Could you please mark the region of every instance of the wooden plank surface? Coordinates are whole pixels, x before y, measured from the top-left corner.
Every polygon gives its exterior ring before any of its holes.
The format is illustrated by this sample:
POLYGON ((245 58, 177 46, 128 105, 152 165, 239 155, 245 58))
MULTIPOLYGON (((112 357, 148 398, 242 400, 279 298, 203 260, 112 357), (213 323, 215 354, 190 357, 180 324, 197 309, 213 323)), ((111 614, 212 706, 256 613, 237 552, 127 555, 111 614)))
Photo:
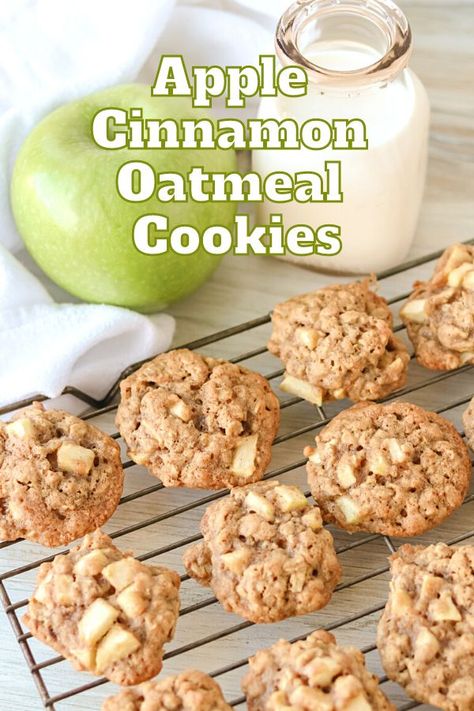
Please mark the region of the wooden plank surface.
MULTIPOLYGON (((410 19, 416 39, 412 65, 427 86, 433 108, 428 181, 419 228, 412 254, 419 257, 453 241, 474 238, 474 135, 473 131, 474 95, 471 84, 474 73, 474 2, 449 2, 414 0, 402 3, 410 19)), ((327 283, 333 279, 272 259, 227 257, 209 282, 194 295, 169 310, 177 317, 176 345, 267 313, 278 300, 327 283)), ((375 539, 341 553, 345 587, 322 612, 274 625, 238 630, 217 641, 168 659, 163 673, 172 673, 193 665, 209 672, 244 657, 281 637, 291 637, 384 603, 387 589, 387 572, 381 572, 369 581, 354 582, 371 572, 385 569, 388 550, 383 540, 375 539)), ((38 694, 4 614, 0 612, 0 711, 30 711, 42 708, 38 694)), ((119 538, 119 545, 142 553, 165 546, 197 532, 203 506, 119 538)), ((110 532, 202 498, 203 492, 163 490, 120 507, 105 529, 110 532)), ((175 639, 167 650, 174 650, 211 634, 240 624, 240 619, 226 613, 215 603, 182 619, 175 639)), ((474 393, 472 370, 418 391, 411 399, 427 407, 437 408, 474 393)), ((267 325, 204 350, 215 355, 232 356, 264 344, 269 331, 267 325)), ((378 611, 344 625, 336 632, 341 642, 362 646, 372 644, 378 611)), ((44 676, 51 694, 59 694, 93 677, 76 673, 64 662, 45 670, 44 676)), ((470 504, 421 540, 449 540, 464 533, 472 524, 474 505, 470 504)), ((49 553, 37 546, 24 543, 0 551, 0 573, 49 553)), ((80 711, 99 709, 101 699, 113 689, 111 684, 59 703, 56 708, 80 711)), ((311 440, 311 433, 276 446, 271 470, 301 458, 302 447, 311 440)), ((284 409, 282 433, 315 423, 315 410, 303 403, 284 409)), ((23 599, 31 592, 34 576, 30 573, 7 581, 7 589, 14 601, 23 599)), ((381 292, 389 298, 409 290, 413 276, 412 272, 385 281, 381 292)), ((126 493, 151 485, 155 481, 139 466, 127 470, 126 493)), ((182 593, 184 608, 207 598, 210 594, 192 582, 185 582, 182 593)), ((241 668, 220 678, 229 700, 238 697, 241 668)), ((279 367, 279 362, 266 354, 248 362, 249 366, 268 374, 279 367)), ((181 550, 177 549, 154 558, 182 572, 181 550)), ((410 387, 425 380, 431 375, 414 364, 410 371, 410 387)), ((364 537, 336 532, 336 544, 340 550, 364 537)), ((304 471, 301 467, 280 477, 285 480, 305 484, 304 471)), ((38 662, 54 656, 44 645, 31 644, 38 662)), ((382 673, 376 651, 367 655, 370 668, 382 673)), ((96 420, 105 430, 113 431, 113 414, 96 420)), ((401 705, 404 698, 397 686, 387 683, 386 688, 401 705)), ((459 427, 463 406, 446 413, 459 427)), ((77 404, 69 400, 64 406, 77 409, 77 404)), ((327 413, 332 414, 336 406, 330 405, 327 413)), ((429 273, 428 267, 418 273, 429 273)))

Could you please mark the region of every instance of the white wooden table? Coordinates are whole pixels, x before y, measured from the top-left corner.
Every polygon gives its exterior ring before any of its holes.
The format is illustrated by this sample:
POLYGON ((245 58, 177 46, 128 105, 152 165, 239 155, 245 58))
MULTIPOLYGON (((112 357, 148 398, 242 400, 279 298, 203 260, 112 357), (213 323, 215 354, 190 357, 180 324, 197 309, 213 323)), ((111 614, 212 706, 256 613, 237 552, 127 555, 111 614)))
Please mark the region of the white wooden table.
MULTIPOLYGON (((461 2, 412 0, 404 3, 414 31, 416 48, 412 64, 429 90, 433 112, 428 180, 421 219, 412 256, 423 255, 454 241, 474 238, 474 135, 473 131, 474 99, 471 80, 474 75, 474 5, 472 1, 461 2)), ((274 259, 227 257, 207 284, 195 294, 170 309, 177 319, 176 346, 268 312, 277 301, 326 283, 331 279, 274 259)), ((250 654, 282 636, 289 638, 380 603, 386 598, 388 576, 385 571, 369 581, 354 583, 368 572, 385 567, 388 550, 383 540, 377 539, 341 554, 346 589, 339 591, 329 606, 319 613, 273 625, 238 631, 219 640, 168 660, 163 673, 172 673, 194 665, 209 672, 250 654)), ((0 610, 0 711, 39 711, 42 707, 34 684, 5 616, 0 610)), ((142 553, 196 533, 203 506, 117 539, 120 546, 142 553)), ((206 495, 202 492, 163 490, 120 507, 105 529, 108 533, 206 495)), ((167 649, 174 649, 213 632, 241 622, 214 604, 181 620, 175 640, 167 649)), ((467 371, 454 379, 417 391, 412 400, 433 409, 474 392, 473 371, 467 371)), ((205 350, 216 355, 231 356, 264 344, 268 331, 268 325, 205 350)), ((377 613, 343 626, 336 632, 340 641, 362 647, 373 642, 377 613)), ((424 536, 423 541, 450 540, 472 527, 474 504, 469 504, 436 530, 424 536)), ((93 678, 73 672, 65 661, 44 671, 50 693, 57 694, 93 678)), ((50 553, 36 545, 23 544, 0 550, 0 572, 50 553)), ((271 470, 301 458, 302 447, 312 439, 310 433, 276 446, 271 470)), ((56 709, 99 710, 101 699, 114 689, 110 684, 58 704, 56 709)), ((315 422, 314 408, 303 403, 284 409, 282 433, 315 422)), ((128 468, 125 494, 155 483, 141 467, 128 468)), ((8 589, 14 602, 29 595, 34 577, 31 573, 9 582, 8 589)), ((381 292, 389 297, 409 290, 413 273, 385 281, 381 292)), ((205 599, 210 593, 187 581, 182 590, 184 608, 205 599)), ((240 669, 220 678, 229 700, 239 696, 240 669)), ((277 361, 267 354, 247 362, 249 366, 267 373, 280 367, 277 361)), ((158 560, 183 572, 179 549, 161 555, 158 560)), ((280 478, 305 485, 304 469, 300 467, 280 478)), ((411 386, 430 376, 428 372, 412 365, 410 379, 411 386)), ((32 646, 39 662, 55 655, 34 641, 32 646)), ((345 548, 358 538, 336 533, 336 546, 345 548)), ((113 413, 96 420, 105 430, 114 431, 113 413)), ((376 651, 366 655, 369 666, 378 673, 382 673, 376 651)), ((384 686, 401 705, 404 697, 392 683, 384 686)), ((447 413, 459 427, 463 406, 447 413)), ((327 407, 330 415, 336 406, 327 407)))

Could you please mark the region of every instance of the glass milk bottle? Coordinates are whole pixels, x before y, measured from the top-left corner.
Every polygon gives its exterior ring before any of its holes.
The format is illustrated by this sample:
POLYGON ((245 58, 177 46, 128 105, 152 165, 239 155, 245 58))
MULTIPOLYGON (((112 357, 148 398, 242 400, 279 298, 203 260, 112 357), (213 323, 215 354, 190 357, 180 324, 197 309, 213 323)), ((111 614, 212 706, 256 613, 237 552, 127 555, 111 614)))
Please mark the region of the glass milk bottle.
POLYGON ((294 224, 307 224, 316 229, 321 224, 335 224, 341 227, 342 251, 336 256, 286 257, 300 264, 327 271, 356 274, 383 270, 395 265, 405 258, 413 240, 420 208, 426 171, 429 107, 426 91, 417 77, 407 66, 411 51, 411 32, 406 17, 391 0, 301 0, 290 7, 280 20, 276 34, 276 51, 282 65, 295 64, 305 67, 309 78, 307 95, 302 97, 264 97, 260 102, 259 118, 294 118, 299 124, 314 117, 327 120, 360 118, 366 123, 368 150, 307 149, 283 150, 262 149, 253 151, 253 169, 264 176, 274 171, 313 171, 324 174, 324 161, 341 161, 343 203, 264 203, 259 206, 258 223, 266 225, 270 213, 281 213, 286 230, 294 224))

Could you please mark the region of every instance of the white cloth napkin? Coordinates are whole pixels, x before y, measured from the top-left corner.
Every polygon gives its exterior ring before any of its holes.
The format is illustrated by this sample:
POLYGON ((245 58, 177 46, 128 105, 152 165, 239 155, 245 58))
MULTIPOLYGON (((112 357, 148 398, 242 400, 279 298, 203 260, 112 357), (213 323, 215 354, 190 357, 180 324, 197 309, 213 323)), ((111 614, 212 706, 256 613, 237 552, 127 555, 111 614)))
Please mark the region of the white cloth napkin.
POLYGON ((154 76, 159 56, 164 53, 183 54, 188 64, 256 64, 260 53, 272 52, 275 21, 288 4, 288 0, 198 0, 137 0, 132 4, 127 0, 16 0, 10 3, 0 3, 0 406, 39 392, 51 397, 58 395, 66 384, 75 385, 96 397, 102 396, 125 366, 169 347, 175 322, 169 316, 161 315, 150 318, 113 306, 54 302, 42 284, 47 284, 50 292, 59 293, 43 275, 39 280, 12 255, 23 261, 22 242, 15 228, 9 205, 9 185, 16 152, 27 134, 40 119, 56 106, 103 87, 136 79, 150 83, 154 76))
POLYGON ((0 245, 0 361, 2 368, 0 375, 0 402, 9 403, 25 395, 40 393, 53 397, 59 394, 66 384, 74 385, 96 398, 103 396, 108 387, 129 364, 168 348, 173 335, 174 319, 164 313, 156 316, 153 321, 132 311, 111 306, 84 304, 55 304, 36 278, 0 245))
POLYGON ((133 80, 157 41, 173 6, 173 0, 140 0, 132 4, 127 0, 17 0, 13 3, 0 3, 0 406, 37 393, 55 397, 68 384, 77 386, 95 397, 103 396, 110 385, 128 364, 150 356, 170 346, 175 323, 170 316, 160 315, 151 319, 125 309, 102 305, 54 303, 40 282, 6 250, 17 251, 22 245, 9 208, 9 185, 12 166, 19 145, 38 120, 56 106, 100 88, 133 80))

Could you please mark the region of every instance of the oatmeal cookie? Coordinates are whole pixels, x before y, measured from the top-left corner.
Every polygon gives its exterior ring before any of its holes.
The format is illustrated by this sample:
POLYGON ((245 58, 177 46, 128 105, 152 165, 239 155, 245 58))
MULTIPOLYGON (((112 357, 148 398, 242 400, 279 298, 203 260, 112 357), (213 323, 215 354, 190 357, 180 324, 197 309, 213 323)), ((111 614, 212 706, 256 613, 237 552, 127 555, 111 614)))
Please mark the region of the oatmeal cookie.
POLYGON ((249 670, 242 682, 242 689, 247 696, 248 711, 279 711, 294 709, 300 711, 395 711, 395 708, 385 696, 379 687, 377 678, 366 669, 363 654, 357 649, 337 646, 335 637, 328 632, 320 630, 313 633, 303 640, 292 643, 282 640, 267 649, 259 651, 249 661, 249 670))
POLYGON ((405 345, 392 333, 392 316, 386 301, 372 291, 373 282, 368 279, 361 282, 331 286, 293 298, 276 306, 272 313, 273 332, 268 345, 269 350, 284 362, 286 371, 280 388, 320 406, 326 400, 349 398, 355 401, 379 399, 404 385, 409 357, 405 345))
POLYGON ((210 505, 204 514, 201 525, 204 541, 193 545, 184 553, 184 562, 188 573, 203 585, 210 586, 224 608, 257 623, 272 622, 292 616, 305 614, 321 608, 329 602, 332 592, 340 577, 340 568, 334 548, 331 534, 323 528, 319 508, 310 505, 303 493, 295 486, 283 485, 276 481, 267 481, 231 490, 230 495, 210 505))
POLYGON ((167 486, 182 486, 213 489, 240 485, 260 480, 271 458, 271 445, 279 426, 279 403, 265 378, 236 364, 202 356, 189 350, 182 349, 163 354, 147 363, 121 383, 121 401, 117 414, 117 425, 129 449, 129 455, 136 462, 144 465, 167 486))
POLYGON ((349 531, 366 531, 395 536, 415 536, 434 527, 460 506, 469 487, 471 464, 467 447, 451 423, 438 415, 406 402, 394 402, 384 405, 365 401, 338 414, 316 437, 316 447, 306 447, 304 454, 309 457, 307 468, 309 483, 314 497, 321 509, 324 521, 334 523, 349 531))
POLYGON ((474 450, 474 397, 470 403, 463 415, 463 422, 465 430, 466 439, 473 450, 474 450))
POLYGON ((102 707, 102 711, 232 711, 231 707, 226 703, 219 685, 209 676, 199 671, 190 670, 160 681, 146 682, 135 688, 125 690, 118 694, 105 700, 102 707))
POLYGON ((95 529, 109 519, 118 505, 123 487, 123 472, 118 444, 110 437, 92 425, 71 414, 57 410, 45 410, 41 404, 37 403, 19 413, 10 423, 0 422, 0 539, 11 540, 21 537, 49 546, 65 545, 95 529))
POLYGON ((66 554, 56 556, 52 562, 43 563, 40 567, 34 592, 23 620, 33 636, 50 646, 70 661, 76 669, 103 675, 117 684, 130 685, 148 680, 159 672, 162 666, 163 645, 172 639, 179 610, 179 592, 180 580, 178 574, 164 567, 146 565, 116 548, 110 538, 99 530, 86 536, 82 543, 66 554))
POLYGON ((469 545, 451 548, 442 542, 428 547, 404 545, 391 558, 392 581, 389 598, 378 627, 377 643, 387 675, 406 689, 407 693, 419 702, 431 704, 445 711, 472 711, 474 707, 474 545, 469 545))
POLYGON ((441 257, 430 280, 425 282, 415 282, 413 293, 401 310, 400 315, 407 328, 408 335, 413 343, 418 362, 428 368, 438 370, 451 370, 466 364, 474 364, 474 246, 455 244, 448 248, 441 257))

